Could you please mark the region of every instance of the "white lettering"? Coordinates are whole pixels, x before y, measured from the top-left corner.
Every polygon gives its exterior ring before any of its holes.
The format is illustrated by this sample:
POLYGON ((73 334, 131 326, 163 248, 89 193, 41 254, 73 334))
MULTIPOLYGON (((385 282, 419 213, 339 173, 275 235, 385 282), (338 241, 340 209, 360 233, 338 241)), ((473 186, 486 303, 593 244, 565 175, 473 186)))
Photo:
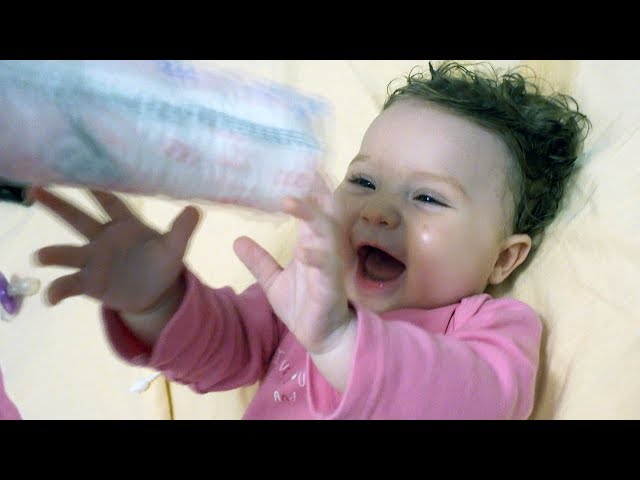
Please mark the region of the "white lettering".
POLYGON ((280 363, 279 371, 285 373, 290 369, 290 365, 289 363, 285 363, 286 361, 287 360, 283 360, 281 364, 280 363))

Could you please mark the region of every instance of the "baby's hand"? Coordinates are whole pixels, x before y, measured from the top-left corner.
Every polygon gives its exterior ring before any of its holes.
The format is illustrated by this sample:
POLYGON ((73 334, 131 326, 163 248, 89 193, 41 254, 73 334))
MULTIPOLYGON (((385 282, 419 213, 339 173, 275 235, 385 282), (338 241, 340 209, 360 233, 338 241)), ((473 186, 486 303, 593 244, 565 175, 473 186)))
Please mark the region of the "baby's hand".
POLYGON ((83 211, 44 189, 35 188, 30 191, 30 197, 39 202, 89 240, 84 246, 60 245, 49 246, 39 250, 38 259, 42 265, 52 265, 75 268, 79 270, 57 279, 48 288, 48 299, 53 305, 66 298, 83 294, 102 301, 107 307, 121 312, 141 313, 164 301, 169 292, 177 291, 174 287, 184 267, 182 259, 188 242, 198 222, 199 215, 195 207, 187 207, 175 220, 170 231, 162 234, 144 224, 126 205, 120 198, 110 193, 94 191, 93 196, 111 218, 110 222, 103 224, 83 211))
POLYGON ((275 313, 311 354, 319 355, 331 350, 338 342, 350 319, 343 274, 342 236, 337 222, 332 214, 331 193, 325 182, 319 178, 321 191, 313 198, 302 200, 288 198, 283 206, 285 211, 301 220, 298 240, 293 260, 283 269, 270 254, 248 237, 240 237, 234 244, 234 251, 260 283, 275 313))

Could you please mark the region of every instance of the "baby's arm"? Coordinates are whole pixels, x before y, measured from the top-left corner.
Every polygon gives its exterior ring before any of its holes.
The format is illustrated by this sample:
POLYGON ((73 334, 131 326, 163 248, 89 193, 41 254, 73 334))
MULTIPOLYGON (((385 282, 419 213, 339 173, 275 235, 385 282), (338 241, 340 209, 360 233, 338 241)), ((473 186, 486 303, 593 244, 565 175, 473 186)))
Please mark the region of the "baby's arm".
POLYGON ((236 254, 257 279, 274 311, 280 320, 304 347, 323 376, 339 391, 343 391, 349 377, 356 340, 356 317, 350 309, 346 293, 344 273, 344 253, 348 246, 335 216, 330 190, 324 180, 318 175, 317 187, 314 196, 302 200, 289 198, 283 203, 283 210, 299 219, 298 240, 292 261, 284 268, 264 249, 248 237, 239 238, 234 244, 236 254))
POLYGON ((214 289, 205 285, 191 272, 185 271, 183 275, 184 296, 175 313, 169 320, 154 344, 149 346, 125 325, 121 316, 115 311, 103 307, 103 319, 107 337, 119 357, 128 362, 162 371, 167 378, 180 383, 186 384, 199 393, 226 390, 253 383, 261 378, 285 328, 275 317, 259 285, 253 285, 237 296, 230 287, 214 289))
POLYGON ((446 334, 433 334, 414 320, 409 323, 406 313, 390 313, 383 318, 366 310, 358 309, 356 346, 349 380, 343 394, 337 394, 311 362, 307 364, 308 391, 313 412, 320 418, 381 419, 526 419, 532 411, 541 335, 541 322, 532 309, 520 302, 503 299, 493 300, 486 294, 465 299, 456 309, 446 334))
POLYGON ((47 294, 52 305, 72 296, 85 294, 99 300, 104 306, 107 330, 124 358, 165 371, 169 377, 188 383, 198 383, 195 388, 231 388, 237 384, 256 380, 275 345, 279 327, 261 291, 256 287, 237 297, 230 289, 213 290, 204 286, 185 270, 183 258, 189 240, 199 219, 198 211, 192 207, 185 208, 165 234, 148 227, 118 196, 105 192, 91 192, 112 220, 104 223, 49 191, 35 188, 29 195, 86 238, 89 242, 81 246, 53 245, 39 250, 38 257, 42 264, 77 268, 76 272, 58 278, 49 286, 47 294), (214 370, 211 374, 202 367, 210 356, 214 370), (247 370, 234 377, 234 372, 248 366, 247 370))

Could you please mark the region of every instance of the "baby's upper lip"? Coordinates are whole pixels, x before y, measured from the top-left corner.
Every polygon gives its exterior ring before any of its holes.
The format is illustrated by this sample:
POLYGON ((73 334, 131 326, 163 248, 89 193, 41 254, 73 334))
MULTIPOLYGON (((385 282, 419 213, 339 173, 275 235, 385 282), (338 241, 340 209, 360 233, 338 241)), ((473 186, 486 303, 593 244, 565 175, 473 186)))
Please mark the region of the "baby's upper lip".
POLYGON ((380 242, 373 241, 367 240, 363 240, 355 242, 354 247, 356 254, 361 247, 373 247, 382 251, 393 257, 397 260, 401 262, 406 265, 406 259, 404 255, 396 248, 386 245, 380 242))

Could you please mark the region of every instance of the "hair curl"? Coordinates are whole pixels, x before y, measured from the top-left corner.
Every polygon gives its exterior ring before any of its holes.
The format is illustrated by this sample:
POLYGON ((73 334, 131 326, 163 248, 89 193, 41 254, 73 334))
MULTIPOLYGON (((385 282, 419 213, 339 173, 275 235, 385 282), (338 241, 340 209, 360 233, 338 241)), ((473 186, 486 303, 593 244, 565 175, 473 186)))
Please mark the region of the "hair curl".
POLYGON ((405 77, 406 83, 388 94, 383 111, 400 99, 417 98, 437 104, 474 122, 499 135, 503 140, 514 157, 518 172, 510 181, 513 190, 515 211, 511 227, 513 232, 528 234, 532 239, 534 249, 538 245, 545 228, 552 222, 558 210, 567 181, 573 171, 585 138, 591 125, 586 116, 580 112, 577 103, 571 96, 559 93, 543 95, 537 85, 513 69, 501 74, 490 66, 484 72, 477 68, 472 70, 457 62, 444 62, 435 69, 429 62, 429 74, 415 68, 405 77))

